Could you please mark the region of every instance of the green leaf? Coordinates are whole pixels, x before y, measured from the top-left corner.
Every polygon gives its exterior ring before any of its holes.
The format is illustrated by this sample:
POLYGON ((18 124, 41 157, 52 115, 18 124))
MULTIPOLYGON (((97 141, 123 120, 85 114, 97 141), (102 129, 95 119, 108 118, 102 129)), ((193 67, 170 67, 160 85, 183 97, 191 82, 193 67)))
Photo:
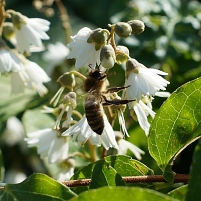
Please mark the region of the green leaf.
POLYGON ((187 187, 187 185, 184 185, 180 187, 169 192, 168 195, 173 198, 175 198, 181 201, 184 201, 185 199, 186 194, 187 190, 188 185, 187 187))
MULTIPOLYGON (((105 162, 105 164, 111 166, 119 175, 124 176, 135 176, 148 175, 152 175, 153 173, 153 171, 147 167, 147 166, 140 162, 131 158, 132 157, 121 155, 117 155, 115 156, 108 156, 96 162, 90 164, 84 167, 75 173, 71 179, 72 180, 84 179, 91 178, 95 167, 98 162, 101 161, 105 162)), ((89 187, 83 186, 85 187, 80 187, 72 188, 72 190, 78 194, 89 189, 89 187)), ((101 167, 101 163, 99 163, 99 164, 96 168, 100 165, 101 167)))
POLYGON ((71 201, 87 201, 85 200, 96 201, 122 201, 128 200, 141 201, 180 201, 177 199, 175 199, 161 193, 149 189, 136 187, 129 187, 131 188, 125 187, 102 187, 102 188, 91 190, 90 190, 79 195, 80 196, 76 198, 72 198, 71 201))
POLYGON ((201 200, 201 195, 200 191, 201 187, 201 140, 200 140, 198 145, 196 146, 195 151, 193 157, 193 161, 191 169, 189 182, 188 187, 186 199, 186 201, 190 201, 195 200, 193 201, 200 200, 201 200))
POLYGON ((167 100, 161 107, 158 111, 154 119, 151 124, 150 132, 148 138, 148 147, 151 155, 156 161, 158 165, 164 173, 165 179, 169 182, 173 182, 174 174, 171 169, 171 166, 174 159, 184 148, 194 141, 200 137, 201 133, 201 78, 189 82, 178 88, 167 100))
POLYGON ((0 200, 3 201, 22 201, 20 200, 27 201, 31 200, 40 201, 64 201, 71 198, 77 196, 73 192, 66 187, 60 183, 43 174, 34 174, 29 177, 21 183, 17 184, 7 184, 4 189, 0 191, 0 200))
POLYGON ((111 166, 110 165, 106 160, 101 160, 97 162, 94 168, 92 176, 92 180, 90 184, 90 188, 93 189, 94 189, 105 186, 126 186, 126 184, 122 178, 120 174, 117 173, 115 169, 111 166))

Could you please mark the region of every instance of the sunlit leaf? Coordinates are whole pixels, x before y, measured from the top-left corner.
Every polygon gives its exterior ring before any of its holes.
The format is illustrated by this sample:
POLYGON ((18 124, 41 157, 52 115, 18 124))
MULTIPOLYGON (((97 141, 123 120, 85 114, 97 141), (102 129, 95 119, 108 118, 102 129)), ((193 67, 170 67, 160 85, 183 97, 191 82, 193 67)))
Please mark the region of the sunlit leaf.
MULTIPOLYGON (((104 174, 104 172, 102 173, 101 171, 107 167, 111 167, 111 171, 117 171, 115 172, 122 176, 135 176, 148 175, 152 175, 153 173, 153 171, 145 165, 142 163, 136 160, 135 160, 128 156, 121 155, 117 156, 119 155, 115 156, 108 156, 102 159, 94 163, 92 163, 84 167, 74 174, 74 175, 71 179, 75 180, 76 179, 80 179, 91 178, 94 170, 95 171, 95 173, 99 167, 100 168, 99 170, 100 174, 104 174), (95 170, 94 169, 96 165, 96 170, 95 170), (97 164, 99 162, 98 166, 97 164)), ((86 187, 79 187, 73 188, 73 191, 77 193, 78 194, 84 191, 88 190, 88 187, 84 186, 86 187)), ((94 178, 96 175, 94 172, 94 178)), ((105 176, 103 175, 102 175, 103 177, 105 176)))
POLYGON ((111 166, 110 167, 109 163, 104 160, 101 160, 97 162, 94 168, 92 175, 92 180, 90 184, 90 188, 93 189, 99 188, 105 186, 126 186, 126 184, 123 180, 120 174, 118 174, 116 170, 111 166))
POLYGON ((186 201, 199 200, 201 200, 201 191, 200 193, 201 185, 201 140, 197 146, 196 146, 193 158, 192 168, 191 169, 189 182, 188 187, 186 199, 186 201))
POLYGON ((150 153, 156 161, 158 165, 164 173, 165 179, 170 182, 174 181, 173 180, 173 173, 171 170, 171 166, 174 159, 184 148, 194 141, 200 137, 201 133, 201 78, 189 82, 185 84, 176 90, 168 99, 162 106, 157 113, 151 125, 150 133, 148 137, 148 145, 150 153))
POLYGON ((168 193, 169 196, 173 198, 177 199, 181 201, 184 201, 185 199, 186 194, 187 190, 188 185, 187 187, 187 185, 184 185, 180 187, 175 189, 168 193))
POLYGON ((72 191, 60 183, 43 174, 33 174, 21 183, 17 184, 7 184, 4 189, 0 191, 0 200, 3 201, 15 201, 17 200, 22 201, 20 200, 27 201, 33 200, 38 201, 64 201, 76 196, 72 191))
POLYGON ((79 195, 80 196, 76 198, 72 198, 71 201, 84 201, 88 200, 93 201, 119 201, 129 200, 140 201, 146 201, 144 200, 151 201, 180 201, 177 199, 175 199, 163 194, 156 191, 150 190, 150 189, 135 187, 127 188, 129 187, 102 187, 102 188, 91 190, 90 190, 79 195))

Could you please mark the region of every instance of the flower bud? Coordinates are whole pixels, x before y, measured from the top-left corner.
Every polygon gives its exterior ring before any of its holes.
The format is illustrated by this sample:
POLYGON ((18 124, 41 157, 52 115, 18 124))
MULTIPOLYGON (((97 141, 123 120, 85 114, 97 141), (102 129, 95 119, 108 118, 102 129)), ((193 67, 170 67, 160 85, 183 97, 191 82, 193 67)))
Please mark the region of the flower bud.
POLYGON ((115 53, 113 47, 110 45, 106 45, 101 48, 100 57, 101 64, 103 67, 108 69, 113 67, 115 63, 115 53))
POLYGON ((108 36, 109 36, 108 30, 99 28, 98 28, 94 30, 93 30, 87 41, 89 43, 95 43, 95 47, 96 51, 100 50, 102 46, 106 44, 108 36))
POLYGON ((12 15, 12 22, 15 27, 19 29, 20 29, 21 25, 22 24, 26 24, 26 16, 25 16, 18 12, 13 12, 12 15))
POLYGON ((137 74, 139 73, 139 70, 138 69, 141 64, 136 60, 132 58, 128 59, 128 61, 126 63, 126 73, 133 72, 137 74))
POLYGON ((127 23, 123 22, 119 22, 115 24, 114 29, 115 33, 120 37, 126 38, 127 37, 130 35, 131 35, 132 30, 131 26, 127 23))
POLYGON ((143 22, 139 20, 133 20, 126 22, 131 26, 132 30, 132 34, 133 34, 137 35, 142 33, 145 29, 145 26, 143 22))
POLYGON ((9 22, 5 22, 3 25, 3 36, 8 40, 9 40, 15 36, 15 32, 14 29, 13 24, 9 22))
POLYGON ((76 96, 77 96, 75 92, 70 92, 66 94, 63 99, 63 103, 66 104, 73 106, 72 107, 72 108, 76 108, 77 104, 76 100, 76 96))
POLYGON ((75 87, 75 79, 74 74, 69 74, 71 73, 67 72, 65 73, 61 76, 58 78, 57 82, 58 82, 60 83, 62 87, 66 87, 70 89, 70 90, 73 89, 74 85, 75 87))
POLYGON ((117 46, 116 49, 116 62, 119 64, 126 62, 129 58, 129 49, 127 47, 123 46, 117 46))

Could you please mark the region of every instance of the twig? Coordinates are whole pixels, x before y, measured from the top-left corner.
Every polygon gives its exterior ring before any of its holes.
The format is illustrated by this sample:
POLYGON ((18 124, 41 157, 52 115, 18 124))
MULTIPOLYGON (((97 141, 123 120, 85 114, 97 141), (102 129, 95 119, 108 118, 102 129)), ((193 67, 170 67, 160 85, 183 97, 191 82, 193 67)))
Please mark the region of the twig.
POLYGON ((62 21, 63 28, 65 29, 66 35, 66 41, 68 44, 71 40, 71 38, 70 37, 72 32, 71 27, 69 20, 68 14, 66 9, 61 0, 55 0, 55 4, 56 3, 58 8, 60 12, 60 18, 62 21))
MULTIPOLYGON (((147 176, 134 176, 122 177, 125 182, 128 183, 138 183, 157 182, 167 182, 162 175, 149 175, 147 176)), ((92 179, 82 179, 80 180, 74 180, 62 182, 65 185, 69 187, 87 186, 90 184, 91 180, 92 179)), ((174 183, 178 183, 182 182, 187 183, 189 178, 189 175, 185 174, 176 174, 174 178, 174 183)))

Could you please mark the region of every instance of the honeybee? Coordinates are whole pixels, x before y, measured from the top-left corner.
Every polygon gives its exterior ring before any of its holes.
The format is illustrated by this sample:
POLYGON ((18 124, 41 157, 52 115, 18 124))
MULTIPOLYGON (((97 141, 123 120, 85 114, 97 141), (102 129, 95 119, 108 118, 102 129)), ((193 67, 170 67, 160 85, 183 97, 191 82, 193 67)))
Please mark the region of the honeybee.
POLYGON ((107 100, 106 96, 108 93, 112 93, 117 92, 123 89, 128 88, 126 87, 120 87, 108 88, 107 90, 107 74, 97 69, 93 69, 91 70, 90 70, 87 78, 85 81, 84 85, 84 89, 87 94, 85 98, 85 102, 84 105, 86 117, 89 125, 94 132, 100 135, 101 135, 104 129, 103 107, 103 106, 118 105, 126 104, 134 100, 116 100, 118 99, 111 100, 107 100))

